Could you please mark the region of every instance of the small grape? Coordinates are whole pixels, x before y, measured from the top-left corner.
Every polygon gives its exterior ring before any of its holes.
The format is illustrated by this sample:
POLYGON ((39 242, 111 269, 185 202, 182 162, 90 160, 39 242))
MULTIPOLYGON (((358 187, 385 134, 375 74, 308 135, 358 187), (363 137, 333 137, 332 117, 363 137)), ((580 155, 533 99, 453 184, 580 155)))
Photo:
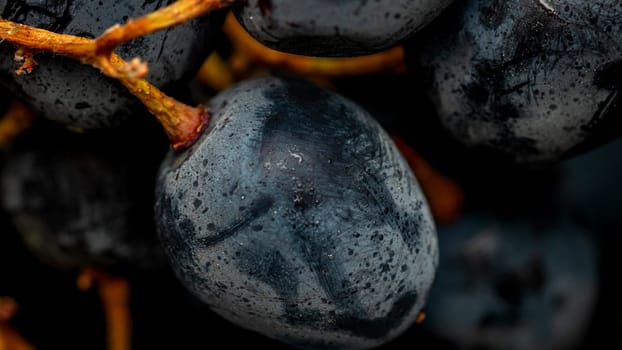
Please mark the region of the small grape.
POLYGON ((152 188, 157 168, 157 161, 149 160, 157 154, 157 147, 150 147, 151 156, 137 153, 140 148, 131 138, 119 131, 114 135, 114 146, 106 136, 93 134, 75 135, 52 128, 59 139, 52 140, 34 131, 14 146, 7 154, 5 163, 0 174, 0 202, 9 215, 29 249, 41 260, 52 266, 65 269, 77 269, 89 266, 98 266, 106 269, 129 268, 151 268, 164 261, 156 235, 149 203, 152 199, 152 188))
POLYGON ((439 229, 439 243, 441 250, 438 278, 431 292, 429 303, 426 309, 427 319, 423 326, 428 330, 458 345, 458 348, 513 349, 520 350, 573 349, 586 334, 598 295, 598 264, 599 258, 596 241, 591 233, 578 226, 568 218, 554 219, 545 224, 525 217, 510 219, 492 215, 483 211, 467 215, 455 225, 439 229))

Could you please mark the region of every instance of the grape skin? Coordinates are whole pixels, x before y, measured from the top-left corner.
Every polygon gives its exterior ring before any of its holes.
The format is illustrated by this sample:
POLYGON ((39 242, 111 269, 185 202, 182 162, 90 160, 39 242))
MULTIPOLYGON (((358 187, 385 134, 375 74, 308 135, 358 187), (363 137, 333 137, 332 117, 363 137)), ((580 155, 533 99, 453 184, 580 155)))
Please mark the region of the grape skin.
POLYGON ((413 51, 413 65, 424 71, 423 76, 430 76, 429 91, 443 124, 467 146, 493 149, 511 159, 521 162, 551 162, 581 152, 620 135, 619 111, 620 63, 622 59, 621 23, 622 5, 618 1, 605 0, 585 2, 579 1, 532 1, 526 2, 470 0, 454 7, 449 15, 435 28, 440 34, 430 34, 431 39, 413 51))
POLYGON ((209 128, 192 148, 182 153, 170 153, 161 169, 156 192, 156 215, 158 228, 174 269, 187 288, 211 306, 219 314, 237 324, 301 348, 367 348, 379 345, 397 336, 412 323, 423 305, 434 275, 437 253, 435 230, 427 205, 410 170, 386 135, 369 115, 349 101, 304 82, 267 78, 244 82, 213 99, 210 105, 214 115, 209 128))

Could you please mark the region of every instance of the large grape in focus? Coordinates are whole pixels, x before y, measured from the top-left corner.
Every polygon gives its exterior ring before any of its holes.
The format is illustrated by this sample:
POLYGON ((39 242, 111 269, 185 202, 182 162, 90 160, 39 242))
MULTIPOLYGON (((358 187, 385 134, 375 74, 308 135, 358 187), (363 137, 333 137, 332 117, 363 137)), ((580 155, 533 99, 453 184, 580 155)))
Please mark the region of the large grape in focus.
POLYGON ((181 153, 170 152, 161 169, 157 187, 156 216, 162 238, 176 272, 186 286, 219 314, 237 324, 301 348, 361 349, 376 346, 396 337, 413 322, 424 304, 435 273, 437 254, 436 234, 427 204, 411 171, 386 134, 366 112, 344 98, 305 82, 267 78, 244 82, 216 97, 210 104, 213 116, 209 127, 193 147, 181 153))

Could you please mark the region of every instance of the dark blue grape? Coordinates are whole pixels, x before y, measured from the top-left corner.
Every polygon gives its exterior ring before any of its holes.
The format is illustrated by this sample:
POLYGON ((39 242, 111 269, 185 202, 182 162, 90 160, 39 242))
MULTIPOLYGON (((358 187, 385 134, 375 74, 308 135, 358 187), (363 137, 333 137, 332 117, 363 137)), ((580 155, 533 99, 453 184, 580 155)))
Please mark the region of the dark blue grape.
POLYGON ((565 170, 559 166, 523 167, 481 162, 470 162, 471 169, 464 171, 460 180, 466 193, 465 212, 455 224, 439 228, 440 263, 437 278, 426 307, 427 319, 423 326, 437 336, 454 343, 456 348, 507 349, 573 349, 578 347, 593 321, 592 316, 600 296, 601 231, 581 225, 576 215, 567 210, 568 203, 559 200, 566 190, 564 184, 565 170))
POLYGON ((610 140, 621 133, 620 112, 620 87, 622 83, 622 25, 619 19, 622 14, 622 3, 614 0, 582 1, 575 0, 557 1, 513 1, 469 0, 456 5, 452 12, 434 28, 443 34, 428 33, 428 39, 421 37, 413 41, 427 43, 414 50, 414 61, 425 71, 420 75, 432 77, 429 92, 436 105, 436 109, 445 126, 459 139, 469 146, 493 149, 512 159, 527 162, 553 161, 572 155, 610 140))
MULTIPOLYGON (((72 126, 82 128, 98 128, 118 125, 132 115, 131 109, 138 106, 138 100, 129 94, 121 84, 102 75, 98 70, 70 59, 50 54, 40 54, 35 57, 40 64, 31 74, 15 75, 14 71, 20 66, 13 59, 15 47, 4 42, 0 47, 0 84, 4 84, 25 101, 48 118, 72 126)), ((137 56, 149 63, 148 80, 158 87, 166 87, 191 77, 213 47, 218 34, 222 16, 217 14, 188 22, 178 26, 137 39, 119 47, 116 52, 127 60, 137 56)), ((0 0, 0 17, 22 23, 36 26, 56 32, 83 36, 91 38, 98 36, 115 23, 121 23, 129 18, 138 17, 166 5, 164 1, 85 1, 57 0, 44 2, 31 0, 0 0)))
POLYGON ((365 111, 343 98, 305 82, 267 78, 245 82, 217 96, 210 105, 213 115, 209 128, 192 148, 180 153, 170 153, 161 169, 156 192, 156 216, 159 229, 175 270, 185 285, 222 316, 239 325, 302 348, 332 348, 355 349, 377 346, 397 336, 411 324, 424 304, 434 276, 437 254, 435 230, 425 201, 414 176, 385 133, 365 111))
POLYGON ((149 203, 153 200, 152 189, 157 169, 157 159, 151 160, 158 152, 154 144, 149 147, 151 154, 146 156, 147 149, 139 146, 139 142, 130 140, 133 136, 125 135, 120 131, 112 135, 87 134, 77 135, 52 129, 56 139, 47 138, 35 131, 15 145, 7 154, 5 163, 0 174, 0 202, 9 215, 29 249, 41 260, 55 267, 66 269, 76 269, 88 266, 95 266, 107 269, 146 268, 161 266, 164 261, 153 224, 153 212, 149 203))
POLYGON ((554 220, 545 225, 525 217, 512 219, 496 217, 480 211, 468 215, 455 225, 439 229, 440 261, 437 281, 432 289, 426 310, 427 318, 423 326, 428 330, 456 344, 457 348, 534 350, 557 349, 575 349, 587 333, 598 295, 598 257, 597 243, 591 233, 574 224, 569 218, 554 220))
POLYGON ((250 0, 234 9, 238 20, 255 39, 274 49, 298 54, 318 56, 349 56, 373 53, 392 46, 423 27, 441 12, 453 0, 381 0, 369 1, 347 0, 299 0, 295 1, 281 0, 250 0))

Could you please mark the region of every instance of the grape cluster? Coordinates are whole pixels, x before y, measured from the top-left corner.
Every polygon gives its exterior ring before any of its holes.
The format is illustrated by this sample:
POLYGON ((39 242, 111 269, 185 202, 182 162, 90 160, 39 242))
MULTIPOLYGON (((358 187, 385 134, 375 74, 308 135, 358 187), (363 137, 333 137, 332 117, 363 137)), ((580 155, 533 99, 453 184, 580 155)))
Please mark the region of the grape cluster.
MULTIPOLYGON (((82 270, 78 285, 85 290, 99 282, 102 301, 112 295, 106 287, 125 278, 130 280, 134 348, 208 346, 204 330, 241 334, 226 340, 236 346, 264 344, 273 348, 350 349, 423 347, 457 349, 552 349, 589 348, 604 341, 596 326, 618 326, 622 309, 603 307, 617 298, 616 289, 600 290, 608 283, 605 266, 617 262, 612 248, 619 240, 621 201, 614 180, 620 172, 619 143, 605 144, 620 135, 621 6, 617 1, 381 0, 345 1, 299 0, 62 1, 0 0, 0 112, 0 241, 0 350, 10 324, 41 349, 57 343, 19 316, 37 314, 27 305, 40 303, 32 288, 69 279, 82 270), (266 47, 256 58, 229 29, 232 23, 266 47), (339 67, 348 66, 374 67, 357 76, 340 76, 339 67), (9 315, 5 295, 14 297, 24 311, 9 315), (33 111, 13 109, 17 97, 33 111), (32 275, 35 282, 22 283, 21 272, 32 275), (171 334, 171 339, 155 339, 154 334, 171 334), (148 315, 159 309, 158 321, 148 315), (599 152, 579 155, 600 146, 599 152)), ((96 296, 54 287, 48 292, 80 310, 70 314, 86 321, 73 327, 85 337, 59 345, 65 348, 103 347, 105 335, 92 330, 108 328, 108 349, 125 349, 117 318, 85 313, 96 296)))

